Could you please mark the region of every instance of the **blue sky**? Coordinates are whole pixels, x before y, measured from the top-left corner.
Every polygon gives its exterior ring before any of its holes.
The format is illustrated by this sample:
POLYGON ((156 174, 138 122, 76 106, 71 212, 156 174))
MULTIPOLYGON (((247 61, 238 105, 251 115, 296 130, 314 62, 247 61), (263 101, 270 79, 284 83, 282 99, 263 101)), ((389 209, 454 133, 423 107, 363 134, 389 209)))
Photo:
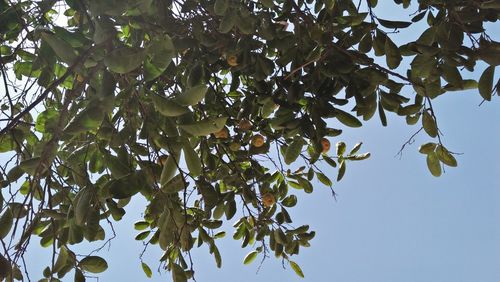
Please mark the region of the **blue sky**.
MULTIPOLYGON (((308 224, 318 232, 310 248, 302 249, 295 261, 303 268, 305 279, 298 278, 289 267, 282 269, 281 262, 272 257, 267 259, 257 275, 258 259, 248 266, 242 265, 243 258, 250 249, 240 249, 240 243, 229 236, 219 241, 223 262, 223 268, 218 270, 206 246, 194 251, 196 277, 199 282, 210 281, 341 281, 346 282, 369 281, 472 281, 489 282, 500 281, 500 182, 497 178, 500 174, 500 132, 498 123, 499 98, 495 97, 492 102, 478 106, 482 99, 476 91, 450 92, 436 99, 434 105, 445 144, 451 151, 464 153, 458 157, 459 168, 450 168, 439 178, 432 177, 427 170, 424 156, 418 153, 418 145, 432 140, 423 133, 416 138, 416 142, 405 149, 401 158, 395 157, 401 146, 418 128, 407 126, 404 119, 389 115, 389 127, 383 128, 376 116, 360 129, 348 130, 339 138, 351 147, 361 140, 364 144, 362 150, 371 152, 372 156, 369 160, 349 164, 345 179, 334 187, 338 195, 337 202, 332 198, 329 190, 318 185, 313 194, 298 193, 299 205, 291 211, 296 224, 308 224)), ((131 224, 139 219, 142 203, 134 202, 123 221, 114 225, 118 235, 109 250, 105 249, 100 254, 108 260, 109 269, 100 276, 100 281, 171 281, 169 273, 158 274, 155 270, 161 253, 155 245, 148 252, 144 259, 153 269, 153 279, 147 279, 140 268, 139 254, 143 244, 132 239, 137 233, 131 224)), ((401 9, 393 10, 392 0, 387 6, 376 10, 378 15, 387 19, 401 19, 401 9)), ((36 247, 27 262, 46 265, 47 256, 36 247)), ((390 38, 413 38, 414 33, 402 31, 390 38)), ((41 270, 31 273, 37 277, 41 270)), ((485 68, 479 66, 477 74, 485 68)), ((337 171, 330 171, 333 177, 337 171)))

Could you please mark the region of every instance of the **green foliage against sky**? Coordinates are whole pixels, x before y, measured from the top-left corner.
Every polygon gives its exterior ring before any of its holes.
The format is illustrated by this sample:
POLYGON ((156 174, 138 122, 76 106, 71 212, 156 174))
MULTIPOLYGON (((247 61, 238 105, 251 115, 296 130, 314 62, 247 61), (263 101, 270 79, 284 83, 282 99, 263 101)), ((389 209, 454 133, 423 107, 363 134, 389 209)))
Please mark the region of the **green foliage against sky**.
MULTIPOLYGON (((369 158, 369 153, 360 152, 360 144, 348 146, 337 138, 346 127, 362 127, 362 122, 375 117, 386 127, 388 112, 405 118, 409 125, 418 124, 417 133, 428 134, 430 142, 419 147, 433 176, 439 176, 444 165, 452 167, 458 165, 454 155, 441 142, 438 117, 432 106, 433 100, 454 91, 474 89, 488 102, 500 89, 494 79, 495 68, 500 62, 500 44, 488 36, 485 23, 498 21, 500 11, 499 1, 462 0, 394 1, 400 20, 378 19, 376 12, 377 1, 319 0, 315 1, 157 0, 53 0, 31 1, 0 0, 0 56, 2 84, 0 123, 0 152, 9 160, 1 165, 0 222, 0 278, 21 280, 23 276, 23 257, 29 243, 53 249, 53 256, 43 273, 44 281, 57 281, 70 272, 75 281, 85 281, 85 275, 105 271, 108 264, 99 254, 79 254, 72 250, 75 244, 113 239, 112 222, 121 220, 132 197, 146 198, 142 221, 135 223, 137 241, 145 241, 147 248, 162 248, 161 265, 172 273, 175 282, 185 281, 193 276, 191 249, 206 243, 218 266, 223 262, 215 241, 227 234, 219 228, 227 221, 234 223, 233 237, 251 250, 241 261, 247 264, 271 255, 281 259, 300 276, 305 275, 292 258, 316 235, 303 223, 294 223, 288 212, 304 193, 311 193, 318 184, 330 187, 344 176, 348 163, 369 158), (424 26, 423 32, 404 45, 395 44, 398 33, 414 25, 424 26), (477 81, 468 78, 479 61, 489 65, 477 81), (325 162, 335 174, 322 172, 318 165, 325 162), (410 62, 408 69, 402 60, 410 62)), ((146 276, 151 276, 151 267, 141 263, 146 276)))

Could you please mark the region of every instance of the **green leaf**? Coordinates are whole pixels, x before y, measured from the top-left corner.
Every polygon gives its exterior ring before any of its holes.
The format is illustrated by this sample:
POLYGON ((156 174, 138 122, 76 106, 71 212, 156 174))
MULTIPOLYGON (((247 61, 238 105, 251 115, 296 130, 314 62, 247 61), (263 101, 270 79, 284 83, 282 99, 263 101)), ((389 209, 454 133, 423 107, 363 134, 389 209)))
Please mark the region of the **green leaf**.
POLYGON ((167 117, 174 117, 182 115, 189 112, 188 108, 185 107, 180 105, 176 102, 172 100, 162 96, 156 94, 152 94, 151 97, 156 110, 160 112, 163 115, 167 117))
POLYGON ((493 83, 495 67, 493 66, 489 66, 483 73, 480 78, 478 84, 479 93, 485 100, 490 101, 491 99, 492 94, 493 90, 493 83))
POLYGON ((295 161, 301 153, 304 143, 305 145, 305 141, 300 137, 296 137, 290 144, 285 151, 284 160, 287 165, 289 165, 295 161))
POLYGON ((74 278, 74 282, 85 282, 86 280, 85 276, 84 275, 81 270, 77 269, 76 268, 74 278))
POLYGON ((235 12, 230 10, 227 10, 223 18, 220 23, 218 30, 222 33, 228 33, 234 26, 238 20, 238 19, 235 12))
POLYGON ((337 181, 338 182, 342 179, 345 174, 346 168, 346 163, 343 159, 341 162, 340 160, 339 172, 338 170, 337 181))
POLYGON ((7 178, 10 183, 15 182, 25 173, 22 168, 18 165, 19 166, 15 166, 11 169, 9 171, 7 174, 7 178))
POLYGON ((104 115, 100 108, 92 106, 89 106, 76 115, 65 128, 64 131, 66 134, 75 135, 89 131, 95 130, 101 125, 104 115))
POLYGON ((152 271, 148 265, 146 263, 142 262, 141 264, 143 271, 148 278, 151 278, 152 276, 152 271))
POLYGON ((35 125, 35 130, 41 133, 49 132, 54 129, 57 125, 58 118, 59 116, 59 112, 53 108, 49 108, 38 115, 35 125))
POLYGON ((213 133, 220 131, 225 125, 228 117, 219 117, 217 118, 209 118, 199 121, 193 122, 189 124, 178 125, 181 129, 194 136, 206 136, 213 133))
POLYGON ((398 67, 399 66, 402 59, 402 57, 400 52, 398 48, 391 39, 387 36, 385 42, 386 63, 390 69, 394 69, 398 67))
POLYGON ((162 74, 167 68, 171 62, 175 55, 175 47, 170 36, 164 34, 163 36, 155 38, 151 44, 147 49, 148 58, 145 62, 144 67, 144 75, 146 81, 150 81, 156 78, 162 74))
POLYGON ((379 117, 383 126, 387 126, 387 119, 385 113, 385 112, 382 105, 380 101, 378 103, 378 109, 379 117))
POLYGON ((13 217, 12 212, 10 208, 6 208, 4 212, 0 217, 0 239, 4 239, 8 234, 10 231, 12 227, 13 221, 13 217))
POLYGON ((317 176, 319 181, 325 185, 331 187, 333 183, 332 182, 327 176, 320 172, 316 172, 316 176, 317 176))
POLYGON ((185 272, 181 266, 175 263, 173 263, 172 266, 172 273, 173 281, 176 282, 187 282, 186 272, 185 274, 185 272))
POLYGON ((362 126, 362 124, 357 118, 350 114, 346 112, 339 109, 335 109, 336 115, 335 117, 342 123, 347 126, 356 128, 362 126))
POLYGON ((433 176, 438 177, 441 175, 441 167, 438 156, 437 156, 436 152, 430 152, 427 156, 426 163, 427 161, 427 166, 429 170, 433 176))
POLYGON ((10 262, 2 255, 0 253, 0 281, 4 281, 5 278, 11 273, 12 269, 10 262))
POLYGON ((110 71, 117 73, 122 74, 128 73, 138 68, 142 63, 145 57, 146 53, 144 49, 129 47, 122 47, 114 50, 110 53, 104 58, 104 64, 108 67, 110 71))
POLYGON ((178 192, 183 190, 186 188, 186 184, 184 182, 183 176, 182 174, 178 174, 169 181, 164 185, 161 186, 162 191, 166 193, 178 193, 178 192))
POLYGON ((368 153, 361 154, 349 156, 348 159, 348 160, 355 161, 359 161, 367 159, 372 155, 368 152, 368 153))
POLYGON ((377 19, 381 25, 387 28, 391 28, 395 29, 400 28, 405 28, 409 27, 412 23, 413 22, 397 21, 386 20, 378 18, 377 19))
POLYGON ((293 261, 289 260, 290 265, 291 267, 294 271, 299 277, 304 278, 304 276, 303 272, 298 264, 293 261))
POLYGON ((87 256, 79 262, 79 266, 82 270, 87 271, 93 273, 100 273, 106 270, 108 267, 107 261, 98 256, 87 256))
POLYGON ((361 142, 360 142, 356 144, 355 145, 350 151, 348 155, 353 155, 357 153, 361 147, 363 143, 361 142))
POLYGON ((51 47, 54 52, 61 60, 69 65, 74 63, 77 57, 75 50, 69 43, 53 34, 45 32, 42 32, 41 35, 42 39, 51 47))
POLYGON ((205 96, 208 89, 209 88, 205 85, 199 85, 189 88, 177 96, 174 100, 177 103, 184 106, 196 105, 199 102, 203 100, 205 96))
POLYGON ((116 30, 113 25, 113 22, 107 18, 103 17, 103 18, 96 19, 94 20, 95 30, 93 35, 93 39, 95 43, 96 44, 100 44, 105 42, 115 36, 116 32, 116 30))
POLYGON ((425 144, 424 144, 419 147, 419 152, 423 154, 429 154, 429 153, 434 151, 437 145, 438 144, 430 142, 425 144))
POLYGON ((144 240, 150 235, 151 231, 144 231, 140 233, 134 238, 134 239, 138 241, 140 241, 144 240))
POLYGON ((65 267, 68 262, 69 254, 68 249, 64 245, 59 248, 59 254, 57 259, 54 265, 52 272, 54 273, 58 272, 65 267))
POLYGON ((224 15, 226 11, 229 6, 229 0, 216 0, 214 6, 214 10, 215 14, 219 16, 223 16, 224 15))
POLYGON ((254 250, 255 251, 252 251, 245 256, 244 260, 244 264, 247 265, 253 262, 257 256, 258 254, 258 252, 254 250))
POLYGON ((195 177, 199 176, 202 172, 202 165, 201 160, 199 156, 196 152, 191 146, 190 142, 186 142, 183 147, 184 154, 186 163, 189 170, 191 177, 195 177))
POLYGON ((436 137, 438 135, 438 131, 437 126, 435 120, 431 114, 427 111, 427 110, 423 112, 422 123, 424 129, 428 135, 432 137, 436 137))
POLYGON ((297 203, 297 197, 294 195, 288 195, 281 203, 282 205, 286 207, 292 207, 296 205, 297 203))
POLYGON ((445 164, 451 167, 455 167, 457 166, 457 162, 455 158, 446 148, 441 145, 438 145, 436 148, 436 154, 439 160, 445 164))
POLYGON ((178 168, 176 162, 180 162, 179 161, 180 154, 176 154, 174 155, 169 155, 163 167, 160 178, 160 185, 162 186, 164 185, 173 178, 178 168))
POLYGON ((90 208, 92 196, 88 187, 83 187, 77 194, 74 199, 74 205, 75 223, 80 226, 83 226, 88 213, 90 210, 90 208))
POLYGON ((146 221, 138 221, 134 223, 134 229, 137 230, 144 230, 150 226, 150 224, 146 221))
POLYGON ((346 148, 346 144, 344 142, 340 141, 336 143, 336 152, 337 156, 343 156, 344 152, 345 154, 346 148))
POLYGON ((441 64, 440 67, 442 71, 444 79, 451 84, 458 87, 461 87, 463 83, 463 79, 460 73, 456 67, 448 64, 441 64))

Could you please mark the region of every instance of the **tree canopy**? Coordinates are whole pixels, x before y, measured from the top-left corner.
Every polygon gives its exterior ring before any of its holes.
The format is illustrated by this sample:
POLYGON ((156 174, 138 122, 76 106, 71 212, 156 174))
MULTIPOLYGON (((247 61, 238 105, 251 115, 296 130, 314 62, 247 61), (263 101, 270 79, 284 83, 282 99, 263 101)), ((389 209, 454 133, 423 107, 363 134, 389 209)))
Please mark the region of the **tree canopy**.
MULTIPOLYGON (((433 100, 454 91, 473 89, 487 102, 499 93, 499 82, 494 79, 495 68, 500 62, 500 44, 488 35, 485 25, 499 20, 500 4, 494 0, 395 0, 394 9, 401 11, 397 20, 377 17, 377 1, 321 0, 64 0, 0 0, 0 56, 2 83, 0 122, 0 151, 7 160, 0 167, 0 237, 1 241, 0 280, 22 280, 27 274, 23 260, 27 246, 36 238, 42 246, 54 250, 41 281, 58 281, 71 271, 75 281, 85 281, 86 274, 105 272, 108 262, 96 253, 78 254, 72 249, 75 244, 102 240, 104 245, 113 238, 112 222, 121 220, 132 197, 143 197, 147 201, 141 221, 135 223, 135 239, 144 242, 147 248, 160 247, 165 252, 159 260, 176 282, 185 281, 195 276, 190 249, 206 244, 219 268, 222 261, 216 242, 227 233, 220 228, 225 222, 235 223, 232 237, 251 250, 242 260, 246 265, 260 257, 275 256, 285 262, 300 276, 305 275, 292 258, 316 236, 305 223, 294 223, 289 213, 303 193, 311 193, 317 185, 331 186, 343 178, 348 164, 368 158, 370 154, 360 151, 361 143, 350 146, 339 140, 343 129, 359 127, 374 116, 386 127, 388 113, 405 118, 408 125, 417 125, 417 133, 428 134, 430 142, 419 147, 433 176, 441 175, 443 166, 457 166, 455 156, 442 142, 433 100), (424 28, 409 42, 397 45, 395 38, 416 24, 424 28), (466 76, 474 71, 479 61, 488 65, 477 81, 466 76), (317 165, 323 162, 330 166, 327 174, 317 165)), ((148 278, 152 273, 150 266, 142 262, 142 267, 148 278)))

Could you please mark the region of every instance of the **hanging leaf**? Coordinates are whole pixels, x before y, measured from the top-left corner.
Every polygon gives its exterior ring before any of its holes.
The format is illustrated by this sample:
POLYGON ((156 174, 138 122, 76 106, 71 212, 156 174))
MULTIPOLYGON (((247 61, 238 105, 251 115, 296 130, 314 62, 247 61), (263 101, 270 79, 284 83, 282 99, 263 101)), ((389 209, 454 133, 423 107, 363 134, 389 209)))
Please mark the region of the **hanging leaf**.
POLYGON ((122 74, 128 73, 138 68, 142 63, 144 59, 146 54, 146 50, 138 48, 126 47, 122 47, 114 50, 105 57, 104 62, 110 71, 117 73, 122 74))
POLYGON ((284 156, 284 160, 287 165, 289 165, 295 161, 301 153, 304 143, 305 145, 305 141, 300 137, 296 137, 290 144, 287 148, 284 156))
POLYGON ((162 191, 169 194, 173 193, 177 193, 183 190, 187 187, 187 182, 186 184, 182 174, 178 174, 169 181, 164 185, 161 186, 162 191))
POLYGON ((194 105, 203 100, 207 91, 208 87, 205 85, 199 85, 189 88, 177 96, 174 100, 177 103, 183 106, 185 106, 194 105))
POLYGON ((252 251, 245 256, 244 260, 244 264, 247 265, 253 262, 257 256, 258 254, 258 252, 254 250, 255 251, 252 251))
POLYGON ((228 33, 235 25, 238 20, 238 19, 235 12, 230 10, 226 10, 226 12, 223 18, 220 23, 218 30, 222 33, 228 33))
POLYGON ((148 278, 151 278, 152 276, 152 271, 148 265, 146 263, 142 262, 141 264, 143 271, 148 278))
POLYGON ((316 172, 316 176, 317 176, 319 181, 325 185, 331 187, 333 183, 332 182, 327 176, 320 172, 316 172))
POLYGON ((67 42, 53 34, 45 32, 42 32, 41 35, 42 39, 49 45, 57 56, 64 62, 68 64, 71 64, 76 61, 77 55, 74 48, 67 42))
POLYGON ((83 226, 84 223, 88 213, 90 210, 92 195, 89 188, 87 187, 83 187, 77 194, 74 199, 74 207, 75 219, 75 223, 80 226, 83 226))
POLYGON ((102 258, 98 256, 87 256, 79 262, 79 266, 82 270, 87 271, 93 273, 100 273, 104 271, 108 268, 108 265, 106 261, 102 258))
POLYGON ((195 177, 199 176, 202 172, 202 164, 199 156, 193 148, 192 148, 190 143, 186 142, 183 147, 184 154, 186 163, 189 170, 191 177, 195 177))
POLYGON ((187 108, 180 105, 172 100, 156 94, 152 94, 151 97, 156 110, 160 112, 163 115, 167 117, 174 117, 182 115, 189 112, 187 108))
POLYGON ((64 133, 72 135, 77 135, 89 131, 95 130, 101 125, 104 115, 100 108, 96 107, 87 107, 75 116, 70 122, 64 129, 64 133))
POLYGON ((436 152, 429 152, 431 153, 427 154, 427 160, 426 158, 427 164, 427 166, 429 170, 433 176, 438 177, 441 175, 441 167, 438 156, 437 156, 436 152))
POLYGON ((187 282, 186 272, 185 274, 185 272, 181 266, 175 263, 173 263, 172 266, 172 273, 173 281, 176 282, 187 282))
POLYGON ((401 53, 400 52, 398 48, 391 39, 387 36, 386 39, 385 44, 386 62, 388 66, 390 69, 394 69, 398 67, 399 66, 402 59, 401 53))
POLYGON ((229 0, 216 0, 214 6, 214 10, 215 14, 219 16, 223 16, 224 15, 226 11, 229 6, 229 0))
POLYGON ((457 162, 455 158, 446 148, 441 145, 438 145, 436 148, 436 154, 439 160, 445 164, 451 167, 455 167, 457 166, 457 162))
POLYGON ((304 278, 304 275, 299 265, 293 261, 290 260, 289 262, 291 267, 294 271, 299 277, 304 278))
POLYGON ((405 28, 409 27, 412 23, 413 22, 397 21, 386 20, 378 18, 377 19, 381 25, 387 28, 391 28, 396 29, 401 28, 405 28))
POLYGON ((209 118, 199 121, 188 124, 179 125, 179 128, 194 136, 206 136, 213 133, 220 131, 225 125, 228 117, 219 117, 217 118, 209 118))
POLYGON ((346 112, 339 109, 335 109, 336 115, 335 117, 342 123, 347 126, 356 128, 362 126, 362 124, 357 118, 350 114, 346 112))
POLYGON ((345 174, 346 168, 346 163, 343 159, 341 162, 340 160, 339 172, 338 170, 337 181, 338 182, 342 179, 345 174))
POLYGON ((434 151, 437 145, 438 144, 434 143, 429 142, 429 143, 424 144, 419 147, 419 152, 423 154, 429 154, 429 153, 434 151))
POLYGON ((478 87, 480 95, 487 101, 490 101, 491 99, 492 94, 493 90, 493 83, 495 67, 493 66, 489 66, 483 73, 480 78, 478 83, 478 87))
POLYGON ((167 157, 167 159, 163 167, 160 178, 160 185, 163 186, 173 178, 178 168, 177 165, 178 161, 179 163, 180 154, 175 154, 167 157))
POLYGON ((427 134, 431 137, 436 137, 438 133, 438 131, 437 126, 435 120, 430 113, 427 110, 423 112, 422 123, 423 127, 427 134))
POLYGON ((13 216, 11 211, 8 207, 0 217, 0 239, 4 239, 7 236, 11 229, 13 224, 13 216))
POLYGON ((75 272, 74 278, 74 282, 85 282, 86 280, 86 279, 84 275, 80 269, 76 269, 75 272))
POLYGON ((57 259, 52 270, 53 273, 59 272, 59 271, 64 268, 69 261, 68 262, 69 256, 69 252, 65 245, 61 246, 59 250, 59 254, 57 259))
POLYGON ((171 38, 166 34, 161 37, 157 37, 146 50, 148 59, 144 62, 144 76, 146 81, 150 81, 156 78, 162 74, 167 68, 171 62, 175 55, 175 48, 171 38))
POLYGON ((346 146, 345 142, 340 141, 336 143, 336 153, 338 157, 343 156, 346 150, 346 146))

